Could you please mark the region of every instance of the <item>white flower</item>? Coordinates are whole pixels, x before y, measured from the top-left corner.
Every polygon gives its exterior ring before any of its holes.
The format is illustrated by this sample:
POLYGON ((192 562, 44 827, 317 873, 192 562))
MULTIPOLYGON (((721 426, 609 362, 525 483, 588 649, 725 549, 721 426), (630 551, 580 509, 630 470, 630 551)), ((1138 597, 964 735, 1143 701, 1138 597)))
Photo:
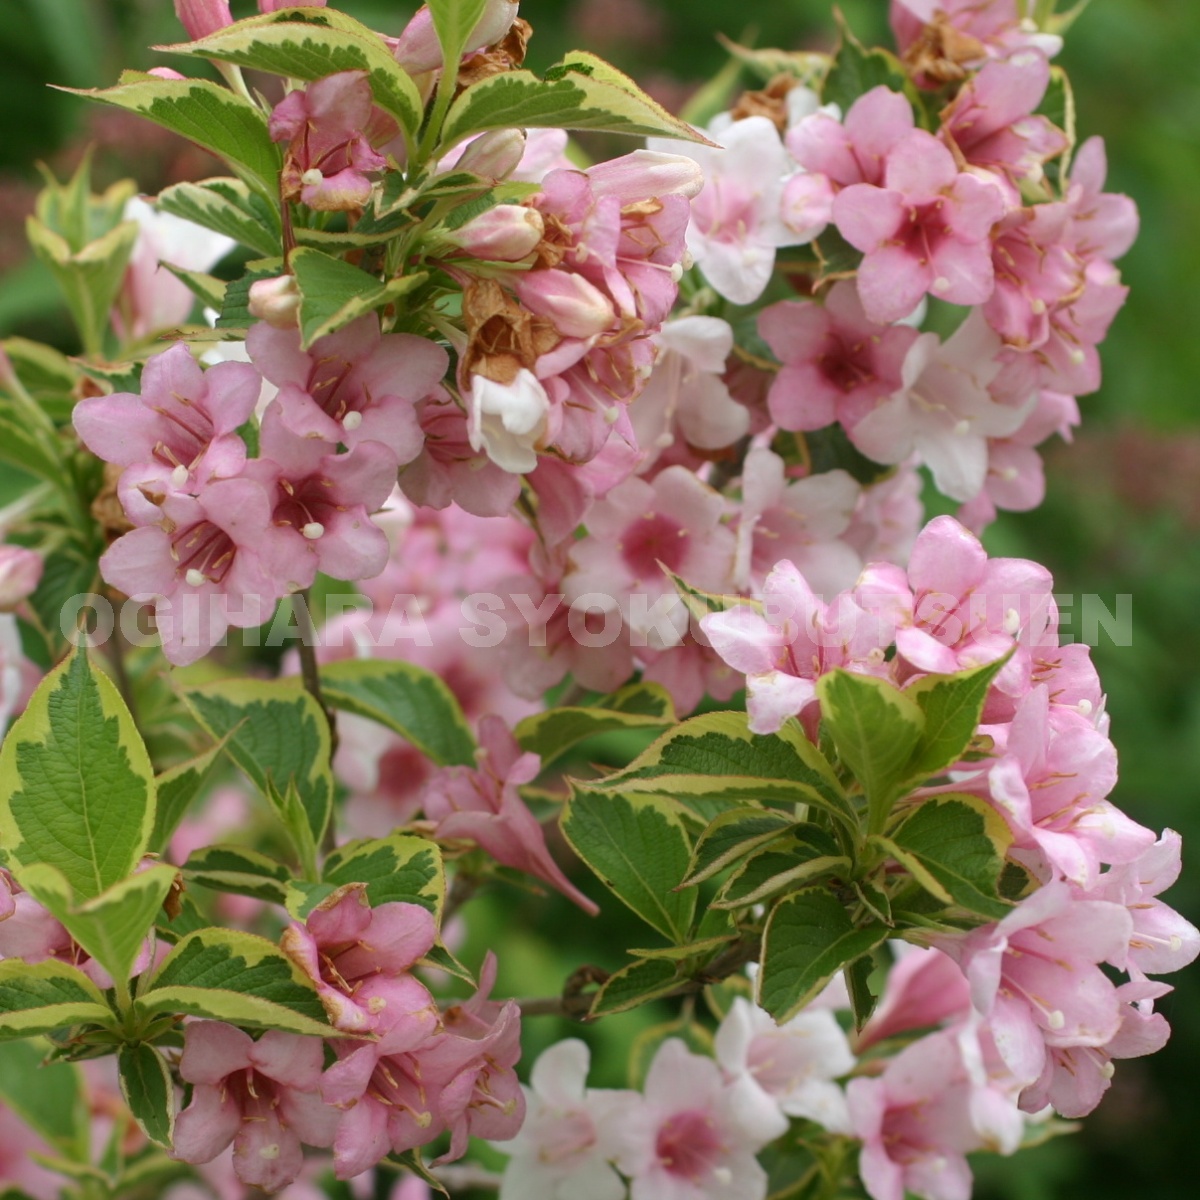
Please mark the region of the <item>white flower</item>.
POLYGON ((468 432, 471 448, 484 451, 493 462, 504 470, 516 474, 531 472, 537 467, 536 445, 545 431, 551 403, 542 385, 529 370, 522 368, 512 384, 497 383, 478 375, 473 376, 469 399, 468 432))

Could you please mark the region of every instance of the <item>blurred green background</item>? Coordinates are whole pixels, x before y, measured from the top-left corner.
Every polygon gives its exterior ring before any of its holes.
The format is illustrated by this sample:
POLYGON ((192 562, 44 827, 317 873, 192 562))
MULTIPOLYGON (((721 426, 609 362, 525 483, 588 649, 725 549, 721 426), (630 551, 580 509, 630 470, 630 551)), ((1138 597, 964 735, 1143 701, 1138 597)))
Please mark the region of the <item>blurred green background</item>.
MULTIPOLYGON (((1200 307, 1192 301, 1200 267, 1200 4, 1195 0, 1096 0, 1072 31, 1061 59, 1076 87, 1080 135, 1103 134, 1110 148, 1110 189, 1134 195, 1142 212, 1142 238, 1121 265, 1132 296, 1105 346, 1103 391, 1082 401, 1084 425, 1074 444, 1050 449, 1048 501, 1035 513, 1006 517, 987 535, 993 552, 1030 556, 1051 566, 1060 593, 1094 593, 1113 611, 1119 595, 1132 596, 1132 645, 1116 645, 1102 635, 1094 654, 1105 684, 1123 771, 1116 800, 1141 822, 1185 834, 1185 875, 1167 899, 1200 924, 1200 403, 1200 307)), ((0 337, 19 332, 71 349, 69 326, 47 275, 26 257, 22 223, 39 185, 35 161, 48 161, 61 177, 93 142, 98 183, 133 174, 146 192, 213 170, 211 160, 155 128, 47 88, 49 82, 85 88, 113 82, 122 68, 168 62, 145 47, 181 38, 170 0, 2 0, 0 108, 7 116, 0 146, 0 337)), ((1196 1193, 1196 1087, 1200 1077, 1200 970, 1176 976, 1177 991, 1160 1003, 1175 1031, 1168 1049, 1152 1059, 1122 1062, 1109 1095, 1081 1132, 1009 1161, 977 1159, 978 1197, 994 1200, 1122 1200, 1133 1193, 1151 1200, 1190 1200, 1196 1193)), ((587 46, 630 72, 667 104, 676 106, 725 60, 715 32, 760 45, 826 48, 833 26, 825 0, 522 0, 522 14, 535 26, 530 65, 544 68, 572 45, 587 46)), ((500 994, 551 994, 567 972, 585 960, 615 966, 595 926, 584 926, 565 905, 547 910, 541 900, 527 912, 536 921, 503 962, 500 994)), ((485 903, 472 906, 472 949, 481 951, 503 927, 506 946, 523 922, 515 893, 502 911, 485 903)), ((613 1047, 626 1045, 633 1029, 620 1019, 588 1031, 597 1051, 596 1083, 622 1085, 613 1047)), ((340 7, 385 32, 397 32, 415 5, 384 0, 342 0, 340 7)), ((840 0, 850 24, 864 40, 886 42, 886 0, 840 0)), ((531 1049, 578 1029, 542 1021, 531 1027, 531 1049)), ((249 15, 253 0, 234 0, 235 15, 249 15)))

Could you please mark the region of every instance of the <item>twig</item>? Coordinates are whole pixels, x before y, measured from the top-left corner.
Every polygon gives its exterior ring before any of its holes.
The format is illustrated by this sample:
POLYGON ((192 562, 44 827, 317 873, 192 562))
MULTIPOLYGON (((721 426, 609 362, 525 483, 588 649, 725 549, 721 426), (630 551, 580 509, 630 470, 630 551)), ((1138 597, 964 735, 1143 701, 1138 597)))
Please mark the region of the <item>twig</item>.
POLYGON ((309 606, 310 591, 306 589, 294 595, 292 608, 299 634, 299 654, 302 680, 305 688, 321 707, 329 724, 331 743, 331 755, 337 751, 338 738, 335 714, 324 699, 315 651, 316 643, 316 633, 309 606))

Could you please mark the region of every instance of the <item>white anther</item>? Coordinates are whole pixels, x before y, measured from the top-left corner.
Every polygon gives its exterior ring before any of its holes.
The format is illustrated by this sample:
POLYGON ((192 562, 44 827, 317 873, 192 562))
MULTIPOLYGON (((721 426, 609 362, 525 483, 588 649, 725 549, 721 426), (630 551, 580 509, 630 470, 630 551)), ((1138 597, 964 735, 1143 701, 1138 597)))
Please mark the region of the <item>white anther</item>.
POLYGON ((362 414, 356 411, 352 411, 347 413, 343 419, 342 424, 344 428, 347 432, 352 432, 358 429, 362 423, 362 414))
POLYGON ((171 473, 170 480, 173 487, 180 488, 186 484, 189 475, 188 468, 181 464, 175 467, 171 473))
POLYGON ((192 587, 199 587, 207 581, 206 576, 199 570, 195 568, 191 568, 186 571, 185 577, 186 583, 192 587))
POLYGON ((302 173, 301 179, 302 184, 306 186, 318 186, 324 182, 324 177, 322 172, 316 168, 311 168, 302 173))
POLYGON ((305 538, 311 540, 316 540, 323 536, 325 529, 321 523, 313 521, 304 525, 301 531, 305 538))

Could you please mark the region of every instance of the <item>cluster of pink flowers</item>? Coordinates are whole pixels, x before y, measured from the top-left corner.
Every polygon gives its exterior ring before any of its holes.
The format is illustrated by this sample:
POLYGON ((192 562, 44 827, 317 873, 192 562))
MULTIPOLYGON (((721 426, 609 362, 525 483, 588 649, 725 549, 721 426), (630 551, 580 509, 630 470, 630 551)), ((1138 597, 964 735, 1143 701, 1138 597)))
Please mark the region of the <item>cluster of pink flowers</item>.
POLYGON ((438 940, 434 916, 418 905, 396 902, 370 907, 362 884, 351 884, 336 891, 283 934, 282 949, 313 980, 333 1027, 348 1036, 327 1042, 337 1060, 326 1069, 323 1040, 272 1030, 255 1041, 239 1028, 206 1020, 187 1025, 180 1074, 193 1088, 191 1101, 178 1118, 173 1151, 183 1162, 208 1163, 233 1143, 233 1166, 241 1182, 273 1192, 292 1182, 302 1169, 302 1145, 331 1150, 338 1179, 358 1177, 389 1154, 410 1151, 450 1134, 443 1162, 462 1157, 471 1135, 500 1140, 514 1135, 521 1126, 526 1105, 513 1069, 520 1053, 520 1015, 515 1003, 488 1001, 496 968, 492 955, 484 964, 479 990, 471 999, 442 1012, 428 990, 411 972, 438 940))

